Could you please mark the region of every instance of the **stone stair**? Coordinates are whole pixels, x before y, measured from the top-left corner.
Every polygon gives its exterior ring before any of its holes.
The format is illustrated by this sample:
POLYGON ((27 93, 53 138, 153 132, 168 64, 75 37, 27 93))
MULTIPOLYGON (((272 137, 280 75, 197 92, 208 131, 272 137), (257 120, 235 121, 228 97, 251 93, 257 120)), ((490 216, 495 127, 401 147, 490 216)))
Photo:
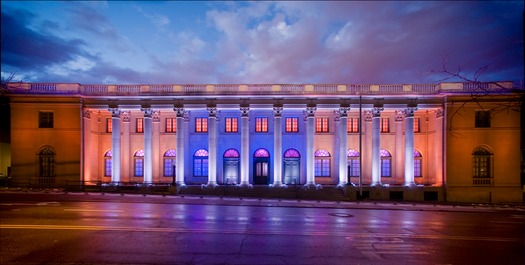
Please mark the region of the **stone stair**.
POLYGON ((243 187, 231 185, 211 187, 198 185, 189 185, 178 190, 178 195, 206 196, 227 197, 252 198, 264 198, 287 199, 307 200, 328 201, 348 201, 349 197, 345 195, 342 189, 338 188, 335 186, 323 186, 317 189, 313 188, 306 189, 301 185, 290 185, 285 188, 281 187, 273 187, 262 185, 257 185, 250 187, 243 187))

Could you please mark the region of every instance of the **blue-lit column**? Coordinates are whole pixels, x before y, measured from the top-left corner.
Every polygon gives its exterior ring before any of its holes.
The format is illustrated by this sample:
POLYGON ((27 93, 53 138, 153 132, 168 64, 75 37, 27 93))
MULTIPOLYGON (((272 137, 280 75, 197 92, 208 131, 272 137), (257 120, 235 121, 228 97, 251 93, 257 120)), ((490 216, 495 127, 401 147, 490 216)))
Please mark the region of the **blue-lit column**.
POLYGON ((314 106, 307 106, 306 111, 307 120, 306 133, 306 182, 305 186, 315 186, 315 176, 314 172, 315 168, 314 145, 315 127, 315 112, 317 108, 314 106))
POLYGON ((112 171, 111 182, 120 182, 120 174, 121 146, 120 137, 121 133, 120 126, 120 118, 121 110, 118 108, 108 108, 112 115, 112 171))
POLYGON ((274 105, 273 109, 274 113, 274 155, 273 153, 274 159, 274 179, 273 186, 279 187, 283 185, 282 180, 282 165, 283 161, 282 146, 282 115, 283 107, 279 105, 274 105))
POLYGON ((347 133, 348 129, 347 120, 348 122, 348 112, 350 111, 350 107, 345 107, 341 106, 339 110, 340 117, 339 134, 338 132, 339 140, 339 186, 345 186, 348 181, 348 164, 347 166, 348 160, 347 156, 348 142, 348 137, 347 133))
POLYGON ((174 106, 174 110, 176 114, 176 186, 185 186, 184 177, 184 163, 185 159, 184 136, 184 108, 181 106, 174 106))
POLYGON ((144 176, 143 183, 152 183, 152 126, 152 118, 153 110, 150 108, 141 108, 141 110, 144 114, 144 176))
POLYGON ((404 112, 405 112, 405 171, 405 186, 411 186, 415 184, 414 181, 414 113, 417 109, 417 107, 407 107, 404 112))
POLYGON ((207 110, 209 114, 208 121, 208 181, 207 186, 217 186, 217 130, 216 126, 217 122, 217 108, 214 106, 208 106, 207 110))
POLYGON ((250 156, 249 151, 249 110, 250 112, 249 106, 240 106, 241 116, 241 177, 240 186, 246 187, 250 187, 249 178, 249 160, 250 156))
POLYGON ((380 114, 383 108, 374 107, 372 110, 372 168, 371 170, 372 174, 372 186, 381 184, 381 165, 380 160, 381 162, 380 147, 380 114))

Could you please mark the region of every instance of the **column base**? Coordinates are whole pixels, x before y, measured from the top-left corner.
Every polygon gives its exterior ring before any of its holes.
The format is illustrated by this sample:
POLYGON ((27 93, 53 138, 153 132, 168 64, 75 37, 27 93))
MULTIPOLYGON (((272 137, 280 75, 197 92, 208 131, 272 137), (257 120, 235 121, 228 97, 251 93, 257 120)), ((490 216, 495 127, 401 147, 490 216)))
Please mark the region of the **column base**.
POLYGON ((342 188, 347 186, 348 182, 339 182, 336 187, 338 188, 342 188))
POLYGON ((174 184, 177 186, 186 187, 186 185, 184 181, 178 181, 174 184))
POLYGON ((322 189, 322 185, 313 183, 313 182, 309 183, 306 183, 303 187, 303 189, 308 190, 312 188, 313 189, 317 190, 322 189))
POLYGON ((383 185, 382 186, 381 182, 372 182, 370 186, 373 187, 382 187, 383 185))
POLYGON ((212 188, 214 189, 219 186, 216 182, 212 181, 208 182, 207 184, 203 184, 202 183, 201 188, 205 189, 203 188, 212 188))
POLYGON ((253 185, 248 182, 241 182, 238 186, 242 188, 248 188, 252 189, 253 187, 253 185))
POLYGON ((413 182, 405 182, 404 186, 407 187, 414 187, 417 185, 413 182))
POLYGON ((287 188, 287 185, 282 183, 281 181, 277 181, 272 184, 270 184, 270 187, 283 188, 287 188))

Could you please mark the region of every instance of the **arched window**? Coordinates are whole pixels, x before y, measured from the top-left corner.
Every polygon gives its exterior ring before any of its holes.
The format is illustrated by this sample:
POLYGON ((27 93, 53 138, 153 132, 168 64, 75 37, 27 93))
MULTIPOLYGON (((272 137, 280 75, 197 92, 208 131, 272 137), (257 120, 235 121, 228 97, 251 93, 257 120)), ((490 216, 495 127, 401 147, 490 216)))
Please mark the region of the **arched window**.
POLYGON ((359 177, 360 175, 360 154, 357 150, 353 149, 349 149, 347 150, 348 168, 348 176, 353 177, 359 177))
POLYGON ((414 177, 422 177, 422 156, 420 152, 418 150, 414 149, 414 177))
POLYGON ((165 152, 163 157, 164 171, 164 176, 167 177, 173 177, 175 173, 174 166, 175 168, 176 162, 176 150, 172 149, 170 149, 165 152))
POLYGON ((112 149, 109 149, 104 155, 104 176, 107 177, 111 177, 112 175, 112 149))
POLYGON ((55 159, 56 153, 53 147, 49 146, 45 146, 40 149, 38 154, 39 160, 39 183, 54 183, 55 171, 55 159))
POLYGON ((238 158, 240 157, 239 153, 236 149, 230 148, 231 149, 227 149, 223 155, 224 158, 238 158))
POLYGON ((293 149, 290 149, 286 150, 284 154, 284 158, 300 158, 300 152, 299 154, 298 150, 291 148, 293 149))
POLYGON ((137 177, 143 177, 144 173, 144 150, 141 149, 134 153, 134 176, 137 177))
POLYGON ((323 149, 319 149, 321 150, 317 150, 314 154, 315 158, 315 177, 330 177, 330 165, 331 157, 329 152, 323 149))
POLYGON ((256 150, 254 154, 254 157, 258 158, 269 157, 270 157, 270 156, 269 152, 265 149, 263 148, 259 148, 261 149, 256 150))
POLYGON ((383 149, 382 148, 380 152, 381 158, 381 177, 391 177, 391 155, 387 150, 383 149))
POLYGON ((208 175, 208 154, 207 150, 203 149, 199 149, 194 153, 193 160, 194 160, 193 167, 194 176, 197 177, 207 177, 208 175))
POLYGON ((491 178, 492 176, 491 166, 492 158, 493 155, 487 148, 483 147, 477 147, 472 154, 473 158, 473 177, 476 178, 491 178))

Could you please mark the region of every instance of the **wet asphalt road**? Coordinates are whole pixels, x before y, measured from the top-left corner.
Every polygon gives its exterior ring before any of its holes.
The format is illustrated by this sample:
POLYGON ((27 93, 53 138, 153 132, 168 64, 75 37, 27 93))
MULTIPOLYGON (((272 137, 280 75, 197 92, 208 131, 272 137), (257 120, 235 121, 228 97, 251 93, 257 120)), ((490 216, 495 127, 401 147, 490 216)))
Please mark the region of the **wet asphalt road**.
POLYGON ((127 203, 125 198, 110 200, 87 200, 81 196, 74 200, 63 200, 59 196, 35 197, 28 195, 0 194, 0 264, 525 264, 525 211, 481 210, 476 211, 417 209, 410 210, 390 209, 383 207, 360 209, 329 207, 297 207, 238 205, 231 203, 227 205, 200 203, 157 203, 163 199, 158 197, 153 202, 144 200, 127 203))

